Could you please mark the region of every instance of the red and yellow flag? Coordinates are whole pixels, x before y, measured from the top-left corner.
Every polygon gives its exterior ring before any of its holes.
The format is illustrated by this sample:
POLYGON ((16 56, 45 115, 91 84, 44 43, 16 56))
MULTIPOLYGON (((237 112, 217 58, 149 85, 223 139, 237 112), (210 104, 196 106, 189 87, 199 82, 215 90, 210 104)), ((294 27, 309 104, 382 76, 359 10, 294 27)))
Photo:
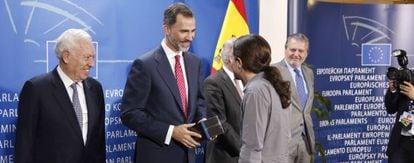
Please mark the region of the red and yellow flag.
POLYGON ((217 43, 214 55, 214 58, 212 63, 211 74, 213 74, 221 68, 223 64, 223 62, 219 53, 222 46, 224 42, 231 38, 233 36, 238 37, 247 34, 249 34, 249 28, 248 26, 246 13, 245 9, 244 0, 230 0, 228 6, 226 13, 221 30, 217 43))

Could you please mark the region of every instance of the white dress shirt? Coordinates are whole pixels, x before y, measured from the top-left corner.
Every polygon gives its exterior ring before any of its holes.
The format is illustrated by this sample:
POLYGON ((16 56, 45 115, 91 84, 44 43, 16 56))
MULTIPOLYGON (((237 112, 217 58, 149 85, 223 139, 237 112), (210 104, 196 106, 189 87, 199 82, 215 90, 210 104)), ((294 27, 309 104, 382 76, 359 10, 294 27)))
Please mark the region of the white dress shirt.
MULTIPOLYGON (((82 135, 84 143, 85 144, 86 143, 88 128, 88 114, 86 102, 85 93, 84 91, 82 82, 77 82, 77 89, 80 103, 82 111, 82 135)), ((73 89, 71 87, 71 85, 75 82, 69 78, 63 71, 59 65, 57 68, 57 70, 58 74, 61 79, 63 82, 69 96, 72 102, 73 89)))
POLYGON ((236 83, 234 82, 238 82, 238 87, 239 85, 240 90, 244 90, 244 88, 243 84, 241 80, 235 79, 235 76, 233 72, 229 70, 226 66, 223 65, 222 67, 225 72, 229 77, 232 81, 234 86, 237 87, 236 83))
MULTIPOLYGON (((293 81, 296 87, 297 84, 296 83, 296 73, 294 72, 294 68, 292 67, 291 66, 286 60, 285 58, 284 62, 285 61, 289 71, 293 79, 293 81)), ((308 90, 306 82, 303 74, 301 68, 296 68, 299 70, 301 77, 302 75, 302 80, 305 85, 305 93, 308 94, 308 90)))
MULTIPOLYGON (((166 42, 165 38, 164 38, 161 43, 161 45, 168 59, 169 63, 171 67, 172 72, 174 75, 175 77, 175 63, 176 63, 175 59, 175 55, 177 55, 177 54, 181 56, 180 58, 180 62, 184 78, 185 83, 186 95, 186 101, 188 104, 188 86, 186 72, 184 60, 182 53, 183 54, 182 50, 177 53, 175 52, 166 45, 165 40, 166 42)), ((166 135, 164 143, 167 145, 169 145, 171 140, 174 127, 174 125, 170 125, 166 135)))

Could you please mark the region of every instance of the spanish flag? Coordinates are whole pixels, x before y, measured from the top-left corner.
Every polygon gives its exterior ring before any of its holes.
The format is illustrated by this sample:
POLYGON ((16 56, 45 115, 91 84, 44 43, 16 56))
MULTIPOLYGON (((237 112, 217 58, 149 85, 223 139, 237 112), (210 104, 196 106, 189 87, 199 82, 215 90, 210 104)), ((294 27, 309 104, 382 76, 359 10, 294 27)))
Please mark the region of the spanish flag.
POLYGON ((214 57, 211 70, 211 74, 213 74, 221 68, 223 64, 223 62, 220 55, 220 50, 224 42, 231 38, 232 37, 238 37, 247 34, 249 34, 249 30, 247 18, 245 9, 244 0, 230 0, 228 6, 224 20, 216 47, 214 55, 214 57))

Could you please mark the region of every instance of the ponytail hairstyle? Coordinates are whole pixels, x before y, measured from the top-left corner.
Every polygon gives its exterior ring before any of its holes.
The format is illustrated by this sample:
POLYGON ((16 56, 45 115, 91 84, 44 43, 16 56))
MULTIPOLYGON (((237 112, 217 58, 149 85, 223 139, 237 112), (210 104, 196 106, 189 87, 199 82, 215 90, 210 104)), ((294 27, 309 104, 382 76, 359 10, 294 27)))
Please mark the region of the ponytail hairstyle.
POLYGON ((291 82, 282 80, 282 77, 279 70, 275 67, 270 66, 266 66, 263 68, 264 74, 264 78, 268 80, 273 86, 278 94, 279 94, 283 108, 287 108, 291 103, 291 96, 290 87, 290 83, 291 82))
POLYGON ((264 38, 259 35, 255 34, 248 35, 244 35, 239 38, 234 42, 233 51, 234 56, 240 58, 242 62, 242 68, 257 74, 263 71, 264 73, 264 78, 270 82, 280 97, 283 108, 287 108, 290 104, 290 85, 288 81, 283 81, 279 70, 275 67, 269 66, 271 59, 271 49, 269 44, 264 38))

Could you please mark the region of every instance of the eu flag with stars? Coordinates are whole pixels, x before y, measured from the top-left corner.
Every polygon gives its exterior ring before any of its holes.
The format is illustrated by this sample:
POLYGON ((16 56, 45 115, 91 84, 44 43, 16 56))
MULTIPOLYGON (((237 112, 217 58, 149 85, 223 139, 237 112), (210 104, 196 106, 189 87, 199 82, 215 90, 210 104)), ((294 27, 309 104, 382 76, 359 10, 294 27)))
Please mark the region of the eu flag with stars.
POLYGON ((361 65, 364 66, 390 66, 391 64, 391 44, 383 43, 379 44, 373 43, 374 44, 368 43, 364 44, 362 44, 362 48, 361 49, 362 53, 361 58, 361 65))

